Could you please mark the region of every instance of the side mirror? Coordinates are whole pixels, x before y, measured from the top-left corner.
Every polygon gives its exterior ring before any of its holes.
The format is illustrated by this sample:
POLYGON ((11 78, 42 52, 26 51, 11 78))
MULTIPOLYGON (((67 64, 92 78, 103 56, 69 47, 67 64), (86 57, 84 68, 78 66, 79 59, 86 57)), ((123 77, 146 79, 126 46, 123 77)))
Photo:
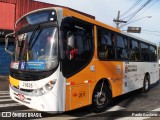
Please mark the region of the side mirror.
POLYGON ((13 37, 14 33, 9 33, 11 34, 7 34, 5 37, 5 50, 8 54, 13 55, 13 52, 8 50, 8 45, 9 37, 13 36, 11 37, 13 37))

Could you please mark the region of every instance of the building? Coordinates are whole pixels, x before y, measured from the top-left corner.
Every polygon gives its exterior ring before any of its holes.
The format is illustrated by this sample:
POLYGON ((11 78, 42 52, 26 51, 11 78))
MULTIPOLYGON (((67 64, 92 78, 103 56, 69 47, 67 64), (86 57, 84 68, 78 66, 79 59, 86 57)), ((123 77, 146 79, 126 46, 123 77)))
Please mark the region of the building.
MULTIPOLYGON (((31 0, 0 0, 0 75, 5 75, 9 74, 9 67, 11 59, 11 56, 10 56, 5 52, 4 47, 5 43, 4 38, 6 34, 13 32, 14 28, 14 25, 17 19, 19 19, 22 15, 26 14, 26 13, 36 9, 48 7, 54 6, 56 5, 44 3, 31 0)), ((13 49, 13 42, 10 42, 9 44, 9 48, 13 49)))

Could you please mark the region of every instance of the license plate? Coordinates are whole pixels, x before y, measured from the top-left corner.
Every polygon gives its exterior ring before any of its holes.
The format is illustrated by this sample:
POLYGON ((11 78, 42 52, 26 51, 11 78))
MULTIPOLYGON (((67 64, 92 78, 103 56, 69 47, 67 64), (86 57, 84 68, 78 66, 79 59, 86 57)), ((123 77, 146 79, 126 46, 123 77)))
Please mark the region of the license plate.
POLYGON ((33 84, 29 82, 22 82, 22 86, 19 87, 27 89, 32 89, 33 88, 33 84))

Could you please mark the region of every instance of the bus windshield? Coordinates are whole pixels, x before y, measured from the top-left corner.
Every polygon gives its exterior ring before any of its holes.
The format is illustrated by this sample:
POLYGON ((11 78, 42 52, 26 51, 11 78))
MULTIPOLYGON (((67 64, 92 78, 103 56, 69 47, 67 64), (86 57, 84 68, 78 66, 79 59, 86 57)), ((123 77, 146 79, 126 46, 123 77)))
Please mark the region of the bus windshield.
POLYGON ((34 30, 29 32, 25 32, 21 34, 16 35, 15 52, 13 61, 11 65, 11 69, 30 70, 37 70, 35 71, 42 70, 47 70, 54 69, 58 64, 58 32, 56 27, 52 27, 40 29, 39 30, 38 27, 34 30))

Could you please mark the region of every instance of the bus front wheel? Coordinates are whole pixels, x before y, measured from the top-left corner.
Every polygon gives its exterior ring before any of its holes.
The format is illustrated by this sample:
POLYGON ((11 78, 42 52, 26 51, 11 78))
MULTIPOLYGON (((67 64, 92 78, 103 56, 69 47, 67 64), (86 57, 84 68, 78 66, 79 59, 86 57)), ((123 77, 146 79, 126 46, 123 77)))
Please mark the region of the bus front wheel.
POLYGON ((106 110, 111 101, 111 92, 107 86, 106 85, 102 85, 100 84, 96 86, 93 93, 92 100, 92 110, 95 112, 102 112, 106 110))
POLYGON ((150 89, 150 79, 149 75, 145 75, 143 85, 142 92, 147 93, 150 89))

